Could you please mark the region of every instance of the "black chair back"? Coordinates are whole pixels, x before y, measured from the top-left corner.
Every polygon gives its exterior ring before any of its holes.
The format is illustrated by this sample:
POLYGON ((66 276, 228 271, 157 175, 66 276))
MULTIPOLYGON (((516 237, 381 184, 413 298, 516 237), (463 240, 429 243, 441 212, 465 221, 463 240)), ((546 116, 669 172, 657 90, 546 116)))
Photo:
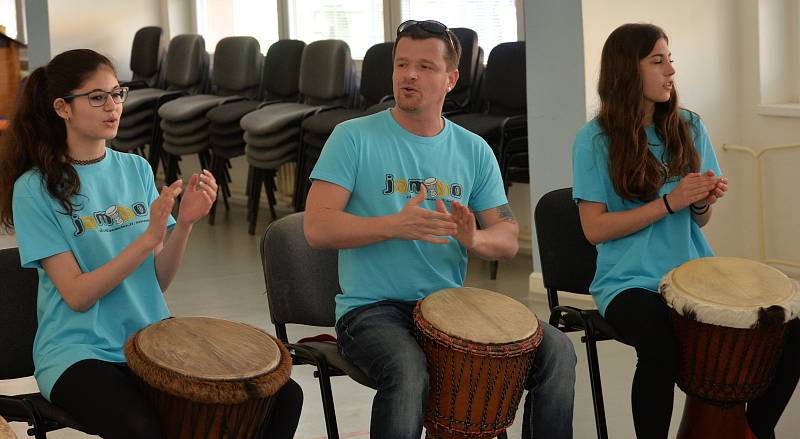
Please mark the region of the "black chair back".
POLYGON ((597 252, 594 246, 586 239, 581 226, 577 204, 573 201, 571 187, 552 191, 544 195, 536 205, 534 219, 542 267, 544 286, 549 291, 562 291, 580 294, 589 294, 589 287, 595 274, 597 252), (569 261, 568 265, 563 261, 569 261))
POLYGON ((524 41, 503 43, 493 48, 489 55, 485 71, 483 93, 488 106, 488 113, 510 116, 526 113, 525 45, 524 41))
POLYGON ((360 89, 363 100, 362 106, 366 108, 380 102, 384 97, 392 95, 392 79, 393 65, 392 52, 394 44, 390 42, 376 44, 370 47, 367 51, 363 59, 360 89))
POLYGON ((37 305, 38 275, 35 269, 21 269, 18 248, 0 249, 0 380, 20 378, 32 376, 34 372, 34 367, 32 355, 34 338, 37 330, 37 305))
POLYGON ((338 276, 338 250, 320 250, 311 248, 306 240, 303 229, 304 212, 289 215, 273 222, 268 226, 261 243, 261 253, 271 319, 274 324, 279 325, 291 323, 325 327, 332 327, 335 323, 335 295, 341 293, 338 276))
POLYGON ((296 100, 299 96, 299 80, 302 55, 306 45, 303 41, 286 39, 275 42, 270 46, 265 57, 263 70, 262 85, 262 96, 264 100, 282 100, 287 101, 296 100))

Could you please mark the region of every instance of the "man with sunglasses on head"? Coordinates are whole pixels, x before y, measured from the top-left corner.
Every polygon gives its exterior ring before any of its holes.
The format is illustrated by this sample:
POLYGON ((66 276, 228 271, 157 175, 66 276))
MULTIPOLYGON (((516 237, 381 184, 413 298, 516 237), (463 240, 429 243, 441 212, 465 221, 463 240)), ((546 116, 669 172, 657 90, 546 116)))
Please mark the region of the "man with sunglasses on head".
MULTIPOLYGON (((336 296, 336 328, 341 354, 378 385, 372 408, 371 438, 420 438, 429 388, 426 358, 415 338, 412 312, 416 302, 441 289, 462 287, 466 275, 467 251, 487 260, 511 259, 518 251, 518 225, 510 209, 494 153, 483 139, 441 117, 446 94, 452 90, 459 76, 460 42, 442 22, 430 21, 406 21, 399 26, 394 48, 393 89, 396 105, 382 112, 342 123, 332 133, 311 176, 313 183, 308 196, 304 227, 307 240, 313 247, 339 249, 339 275, 342 294, 336 296), (476 216, 482 227, 477 230, 476 216)), ((576 357, 572 343, 562 332, 543 322, 544 336, 526 384, 529 391, 524 403, 523 438, 552 439, 571 438, 576 357)))

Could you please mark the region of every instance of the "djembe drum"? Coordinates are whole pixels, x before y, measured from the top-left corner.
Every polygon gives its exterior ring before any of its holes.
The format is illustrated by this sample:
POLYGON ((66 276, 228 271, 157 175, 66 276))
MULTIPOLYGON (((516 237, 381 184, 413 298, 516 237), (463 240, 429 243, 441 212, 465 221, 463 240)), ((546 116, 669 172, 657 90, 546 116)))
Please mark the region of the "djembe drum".
POLYGON ((668 272, 662 280, 659 289, 671 311, 678 347, 677 385, 688 395, 677 438, 729 439, 744 438, 748 430, 745 417, 744 403, 759 396, 770 384, 782 350, 786 322, 797 317, 800 310, 800 297, 797 283, 776 269, 760 263, 744 259, 724 257, 710 257, 692 260, 668 272))
POLYGON ((496 437, 512 424, 535 352, 543 337, 541 328, 535 315, 522 304, 502 294, 473 288, 454 288, 439 291, 418 302, 414 311, 414 319, 418 338, 427 358, 430 381, 430 391, 425 420, 425 426, 430 436, 436 438, 485 438, 496 437))
POLYGON ((125 352, 130 368, 142 381, 147 395, 160 418, 164 437, 173 439, 206 438, 242 439, 254 437, 269 415, 276 394, 289 379, 291 371, 291 357, 281 342, 265 332, 247 324, 206 317, 183 317, 164 320, 140 330, 126 342, 125 352))

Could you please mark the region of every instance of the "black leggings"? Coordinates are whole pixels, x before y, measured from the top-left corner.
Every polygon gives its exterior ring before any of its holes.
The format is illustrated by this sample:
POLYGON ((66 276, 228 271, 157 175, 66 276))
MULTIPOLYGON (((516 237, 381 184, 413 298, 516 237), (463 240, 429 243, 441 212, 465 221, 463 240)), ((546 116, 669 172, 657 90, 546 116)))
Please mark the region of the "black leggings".
MULTIPOLYGON (((635 429, 638 438, 667 438, 671 416, 677 363, 677 347, 667 306, 657 293, 641 289, 629 289, 615 297, 606 309, 605 318, 618 333, 624 342, 636 348, 638 360, 633 382, 631 399, 635 429)), ((749 426, 759 439, 774 439, 774 429, 794 390, 800 375, 800 321, 794 320, 789 323, 783 352, 773 380, 763 396, 748 403, 747 416, 749 426)))
MULTIPOLYGON (((162 437, 158 420, 155 413, 144 395, 140 390, 137 380, 125 363, 113 363, 90 359, 81 361, 70 366, 56 382, 51 392, 51 401, 63 409, 90 432, 107 439, 157 439, 162 437)), ((275 404, 270 421, 262 427, 262 438, 292 438, 298 424, 303 401, 302 391, 297 383, 291 379, 282 389, 275 404)))

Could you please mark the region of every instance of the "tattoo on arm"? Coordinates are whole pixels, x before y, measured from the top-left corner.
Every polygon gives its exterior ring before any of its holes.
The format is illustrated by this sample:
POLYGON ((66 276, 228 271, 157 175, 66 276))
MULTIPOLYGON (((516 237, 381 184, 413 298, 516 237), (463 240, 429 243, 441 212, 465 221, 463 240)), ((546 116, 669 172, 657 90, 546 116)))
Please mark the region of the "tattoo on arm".
POLYGON ((516 224, 517 222, 511 209, 509 204, 504 204, 496 208, 501 220, 509 223, 516 224))

